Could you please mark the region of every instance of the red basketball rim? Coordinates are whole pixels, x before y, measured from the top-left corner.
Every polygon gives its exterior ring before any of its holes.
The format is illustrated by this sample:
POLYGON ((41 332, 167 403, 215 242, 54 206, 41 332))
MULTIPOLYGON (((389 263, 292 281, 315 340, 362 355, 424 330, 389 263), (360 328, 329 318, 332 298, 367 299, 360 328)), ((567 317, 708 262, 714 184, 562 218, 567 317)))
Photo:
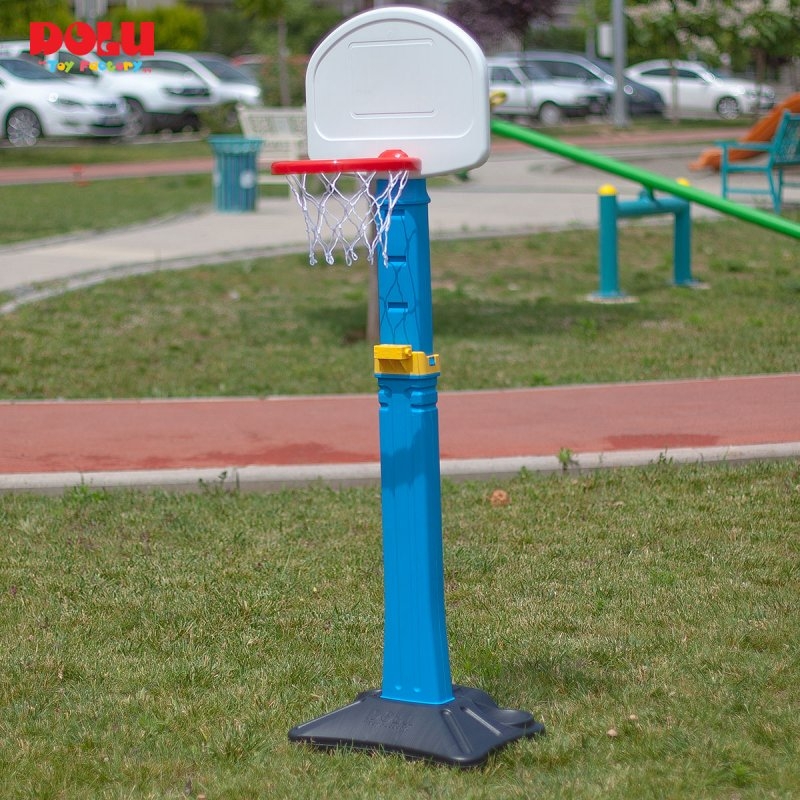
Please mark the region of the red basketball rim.
POLYGON ((414 173, 421 171, 421 160, 409 156, 401 150, 388 150, 381 153, 379 157, 367 158, 316 160, 311 159, 273 162, 271 166, 271 173, 277 175, 337 173, 375 172, 383 173, 409 171, 414 173))

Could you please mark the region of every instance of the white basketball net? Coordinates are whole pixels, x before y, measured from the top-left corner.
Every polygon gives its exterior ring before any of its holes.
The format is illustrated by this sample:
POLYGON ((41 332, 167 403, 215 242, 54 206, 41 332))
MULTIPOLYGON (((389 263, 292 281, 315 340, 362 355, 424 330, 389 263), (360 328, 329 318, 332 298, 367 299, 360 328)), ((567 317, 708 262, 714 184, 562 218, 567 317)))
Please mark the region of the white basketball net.
POLYGON ((386 174, 380 193, 372 188, 377 172, 350 172, 303 174, 290 174, 286 176, 292 191, 304 215, 309 243, 309 264, 317 264, 317 252, 321 251, 327 264, 334 264, 334 252, 340 245, 348 266, 358 259, 356 248, 360 245, 366 248, 368 261, 373 264, 376 249, 380 243, 385 266, 388 262, 387 239, 393 209, 408 180, 409 170, 399 170, 386 174), (341 187, 343 175, 355 182, 355 189, 349 185, 341 187))

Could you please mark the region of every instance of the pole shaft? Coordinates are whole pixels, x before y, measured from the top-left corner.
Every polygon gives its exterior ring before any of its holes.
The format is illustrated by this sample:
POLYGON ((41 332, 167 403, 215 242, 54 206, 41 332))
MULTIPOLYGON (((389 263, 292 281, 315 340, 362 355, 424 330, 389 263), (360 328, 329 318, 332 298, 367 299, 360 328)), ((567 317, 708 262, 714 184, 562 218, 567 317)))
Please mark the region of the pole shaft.
POLYGON ((382 698, 426 705, 444 704, 453 700, 445 615, 437 395, 438 368, 432 349, 432 303, 428 225, 428 196, 424 179, 409 181, 395 206, 386 246, 387 264, 379 252, 377 259, 378 295, 380 318, 381 353, 398 348, 421 352, 425 372, 390 374, 391 362, 376 358, 379 402, 385 610, 382 698))

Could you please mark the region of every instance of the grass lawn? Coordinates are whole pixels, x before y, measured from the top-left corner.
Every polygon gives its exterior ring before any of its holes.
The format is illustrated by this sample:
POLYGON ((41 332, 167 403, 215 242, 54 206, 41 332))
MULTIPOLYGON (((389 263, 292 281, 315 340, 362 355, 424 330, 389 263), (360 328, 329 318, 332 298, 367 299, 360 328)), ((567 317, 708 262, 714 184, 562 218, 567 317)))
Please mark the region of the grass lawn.
MULTIPOLYGON (((196 495, 73 490, 60 497, 0 495, 0 795, 11 798, 227 798, 429 798, 526 800, 531 797, 754 800, 799 797, 800 685, 800 464, 786 461, 734 468, 657 464, 647 468, 576 476, 522 475, 503 484, 511 503, 494 507, 488 499, 494 483, 443 484, 445 579, 453 679, 489 692, 503 705, 531 710, 547 727, 546 737, 514 743, 478 771, 464 772, 368 754, 322 754, 286 741, 288 728, 350 702, 358 692, 381 684, 382 618, 380 495, 377 487, 334 492, 322 486, 264 496, 207 489, 196 495)), ((711 285, 706 292, 670 288, 671 230, 634 224, 621 233, 621 285, 641 299, 637 305, 593 305, 584 297, 597 288, 596 233, 584 231, 433 244, 435 344, 443 359, 443 390, 797 371, 799 367, 797 242, 744 224, 707 222, 694 225, 694 274, 711 285)), ((365 342, 366 266, 310 268, 298 255, 117 280, 29 305, 0 317, 0 398, 133 397, 374 391, 369 345, 365 342)))
POLYGON ((45 798, 440 798, 787 798, 799 796, 800 627, 798 623, 800 484, 799 464, 784 462, 732 468, 657 466, 576 477, 521 476, 504 484, 512 502, 496 508, 487 501, 492 485, 444 483, 443 503, 448 623, 453 679, 489 691, 501 704, 531 710, 547 727, 546 737, 514 743, 478 771, 463 772, 367 754, 324 754, 287 742, 288 728, 350 702, 360 691, 380 685, 382 617, 379 493, 376 488, 335 492, 322 487, 267 495, 224 493, 211 488, 199 496, 75 490, 58 499, 24 495, 0 497, 0 767, 4 797, 45 798))
MULTIPOLYGON (((768 373, 800 370, 797 312, 800 284, 795 240, 735 222, 697 222, 694 227, 694 276, 709 283, 708 291, 671 288, 671 231, 668 226, 632 225, 620 234, 620 281, 623 289, 641 299, 633 305, 596 305, 584 298, 597 288, 597 233, 581 231, 433 244, 434 343, 443 360, 441 387, 447 390, 768 373)), ((374 392, 370 346, 364 341, 368 278, 364 259, 352 267, 309 267, 303 254, 117 280, 23 307, 0 318, 0 398, 140 397, 374 392)))
POLYGON ((203 136, 188 140, 184 137, 178 137, 174 140, 154 141, 151 136, 145 140, 132 142, 109 140, 75 140, 65 143, 53 139, 33 147, 3 147, 0 151, 0 167, 16 167, 110 163, 124 163, 145 161, 172 160, 178 158, 202 157, 211 155, 211 148, 203 136))
POLYGON ((187 212, 192 208, 210 206, 212 202, 211 174, 123 179, 111 181, 95 181, 82 185, 76 183, 0 186, 0 207, 4 208, 0 221, 0 244, 7 244, 42 237, 60 235, 80 231, 101 231, 145 221, 158 217, 187 212))

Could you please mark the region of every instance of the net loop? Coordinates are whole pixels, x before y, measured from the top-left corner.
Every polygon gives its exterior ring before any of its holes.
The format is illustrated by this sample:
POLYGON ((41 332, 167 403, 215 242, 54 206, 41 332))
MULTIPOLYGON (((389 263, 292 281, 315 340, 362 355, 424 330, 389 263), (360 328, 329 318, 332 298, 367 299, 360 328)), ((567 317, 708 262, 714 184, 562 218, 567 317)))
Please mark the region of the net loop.
POLYGON ((378 170, 370 171, 303 173, 286 174, 286 178, 305 219, 309 248, 309 262, 312 266, 318 263, 316 254, 319 250, 329 265, 334 264, 334 251, 341 246, 348 267, 358 260, 357 246, 366 247, 368 263, 374 263, 376 250, 380 244, 385 267, 388 263, 387 239, 394 207, 409 178, 409 169, 399 169, 380 173, 384 180, 376 184, 378 170))

